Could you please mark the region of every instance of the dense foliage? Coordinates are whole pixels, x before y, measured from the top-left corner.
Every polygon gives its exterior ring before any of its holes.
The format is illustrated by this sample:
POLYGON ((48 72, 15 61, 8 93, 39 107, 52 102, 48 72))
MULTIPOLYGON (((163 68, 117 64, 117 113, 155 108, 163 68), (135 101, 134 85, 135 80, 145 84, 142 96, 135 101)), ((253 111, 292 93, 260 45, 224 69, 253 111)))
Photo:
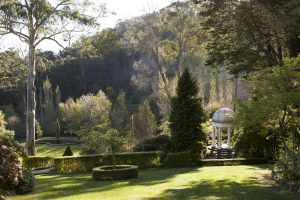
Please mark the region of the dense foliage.
POLYGON ((237 76, 244 72, 259 71, 277 65, 281 65, 285 57, 296 57, 300 51, 299 29, 300 25, 299 20, 300 14, 299 10, 300 4, 298 0, 275 1, 269 0, 264 1, 258 0, 251 1, 243 0, 193 0, 194 2, 201 3, 202 10, 200 12, 205 18, 204 26, 211 37, 210 38, 208 46, 209 56, 208 64, 213 65, 225 64, 230 71, 237 76))
POLYGON ((131 116, 131 121, 132 131, 135 138, 138 142, 140 142, 147 138, 154 136, 156 133, 157 123, 154 115, 150 107, 149 102, 150 101, 144 101, 139 107, 137 112, 131 116))
POLYGON ((271 135, 272 133, 270 132, 265 135, 261 134, 261 130, 260 127, 245 127, 235 133, 234 137, 234 141, 235 153, 236 153, 238 157, 253 158, 262 158, 275 159, 278 154, 278 151, 280 142, 277 137, 268 138, 266 137, 271 135))
POLYGON ((188 167, 192 166, 191 161, 190 153, 189 151, 187 152, 182 152, 172 153, 168 153, 165 159, 163 160, 162 165, 164 167, 188 167))
POLYGON ((35 183, 34 178, 31 171, 27 171, 24 167, 23 169, 20 161, 20 157, 24 157, 28 155, 27 154, 23 146, 19 142, 14 141, 13 137, 14 135, 12 131, 9 131, 5 129, 6 124, 3 113, 0 111, 0 158, 1 156, 0 163, 0 192, 3 190, 11 191, 15 191, 18 193, 25 193, 30 192, 33 188, 35 183))
POLYGON ((66 124, 67 132, 68 132, 77 136, 80 138, 86 135, 97 126, 107 126, 109 123, 109 115, 111 107, 111 103, 105 94, 105 93, 100 90, 96 95, 90 94, 82 96, 75 101, 71 98, 66 101, 66 103, 61 103, 60 106, 61 117, 62 121, 66 124))
POLYGON ((275 171, 280 173, 277 175, 281 176, 282 181, 295 181, 300 179, 300 144, 300 135, 299 133, 296 137, 292 137, 287 140, 282 147, 282 151, 280 152, 278 161, 276 165, 275 171))
POLYGON ((33 174, 30 169, 23 168, 22 172, 22 176, 19 181, 18 185, 16 189, 16 193, 19 194, 24 194, 28 193, 32 191, 35 185, 35 178, 33 174))
POLYGON ((253 97, 248 103, 241 103, 236 115, 237 123, 240 127, 243 127, 244 131, 239 139, 248 138, 253 138, 254 140, 248 140, 248 145, 241 145, 239 146, 245 149, 251 146, 256 148, 260 148, 262 155, 273 158, 275 157, 275 150, 277 150, 291 137, 296 137, 299 133, 299 121, 300 117, 299 112, 300 87, 299 86, 300 75, 299 71, 300 61, 300 55, 297 58, 285 60, 284 65, 274 67, 270 73, 264 74, 257 77, 252 81, 252 91, 253 97), (250 134, 248 136, 244 134, 250 134))
POLYGON ((23 147, 19 144, 16 142, 14 142, 12 136, 6 135, 1 135, 0 138, 0 152, 1 156, 0 171, 0 180, 1 180, 0 184, 1 188, 3 188, 9 190, 14 190, 18 186, 19 182, 22 177, 22 168, 21 164, 19 160, 19 154, 24 155, 25 155, 25 151, 23 147))
POLYGON ((159 135, 148 138, 147 138, 136 145, 134 146, 133 150, 136 151, 161 151, 165 153, 165 154, 169 152, 171 150, 172 144, 171 138, 169 135, 165 134, 159 134, 159 135))
POLYGON ((171 138, 176 152, 182 151, 186 151, 190 150, 192 155, 198 155, 203 156, 203 153, 206 149, 205 145, 207 137, 203 131, 201 123, 205 122, 205 116, 204 111, 201 104, 201 100, 198 96, 198 89, 196 79, 192 78, 190 72, 186 68, 178 81, 178 85, 176 89, 176 96, 172 100, 172 109, 170 117, 171 138))

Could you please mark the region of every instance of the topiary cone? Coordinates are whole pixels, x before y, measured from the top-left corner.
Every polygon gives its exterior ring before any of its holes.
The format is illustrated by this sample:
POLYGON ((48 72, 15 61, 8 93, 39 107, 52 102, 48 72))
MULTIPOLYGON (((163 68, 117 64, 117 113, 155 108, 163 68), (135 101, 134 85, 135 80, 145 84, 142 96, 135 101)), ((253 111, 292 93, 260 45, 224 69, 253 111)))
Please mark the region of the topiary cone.
POLYGON ((73 153, 69 145, 68 146, 67 148, 66 148, 64 153, 63 156, 73 156, 73 153))

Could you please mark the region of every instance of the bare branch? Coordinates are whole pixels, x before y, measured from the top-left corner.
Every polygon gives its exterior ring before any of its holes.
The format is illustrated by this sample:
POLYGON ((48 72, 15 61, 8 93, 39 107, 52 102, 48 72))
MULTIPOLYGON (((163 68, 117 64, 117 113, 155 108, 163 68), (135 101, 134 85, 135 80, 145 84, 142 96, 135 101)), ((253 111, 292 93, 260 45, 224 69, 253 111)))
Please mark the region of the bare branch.
POLYGON ((43 41, 46 40, 51 40, 55 42, 57 44, 62 48, 65 49, 65 47, 61 44, 54 38, 50 37, 44 37, 42 38, 38 41, 39 42, 35 44, 37 45, 43 41))

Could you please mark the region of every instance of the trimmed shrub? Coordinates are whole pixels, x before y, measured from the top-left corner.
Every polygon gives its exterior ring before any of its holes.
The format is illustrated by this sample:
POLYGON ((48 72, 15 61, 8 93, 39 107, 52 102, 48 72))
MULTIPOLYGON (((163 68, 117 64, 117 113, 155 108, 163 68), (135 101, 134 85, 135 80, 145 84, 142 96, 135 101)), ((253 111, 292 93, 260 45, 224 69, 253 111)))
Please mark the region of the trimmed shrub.
POLYGON ((35 178, 33 174, 29 169, 23 168, 22 172, 22 176, 19 181, 19 183, 16 189, 16 193, 19 194, 24 194, 28 193, 32 191, 35 185, 35 178))
POLYGON ((141 142, 136 145, 133 149, 133 150, 137 152, 144 151, 162 151, 165 153, 167 153, 170 149, 172 144, 170 136, 165 134, 161 134, 150 138, 148 138, 141 142))
POLYGON ((63 156, 73 156, 73 153, 69 145, 68 145, 63 154, 63 156))
POLYGON ((188 150, 187 152, 169 153, 165 159, 162 164, 163 167, 186 167, 191 166, 190 157, 190 153, 188 150))
POLYGON ((197 165, 200 166, 226 166, 243 165, 249 165, 254 164, 252 165, 259 164, 264 164, 268 163, 268 160, 264 158, 237 158, 233 159, 204 159, 200 161, 197 162, 197 165))
POLYGON ((25 157, 27 158, 23 158, 22 163, 23 166, 27 168, 32 170, 46 168, 53 167, 54 163, 54 161, 52 157, 25 157))
MULTIPOLYGON (((64 173, 81 172, 86 172, 91 171, 95 167, 106 165, 112 165, 112 155, 106 154, 96 154, 94 155, 77 156, 71 157, 63 157, 54 159, 54 165, 55 171, 64 173)), ((134 152, 130 153, 120 153, 115 155, 116 157, 117 164, 126 165, 136 165, 140 168, 150 168, 159 167, 161 162, 162 152, 134 152)))
POLYGON ((94 180, 109 180, 124 179, 137 178, 138 176, 138 166, 132 165, 118 165, 114 170, 112 166, 105 166, 94 168, 92 170, 92 176, 94 180))

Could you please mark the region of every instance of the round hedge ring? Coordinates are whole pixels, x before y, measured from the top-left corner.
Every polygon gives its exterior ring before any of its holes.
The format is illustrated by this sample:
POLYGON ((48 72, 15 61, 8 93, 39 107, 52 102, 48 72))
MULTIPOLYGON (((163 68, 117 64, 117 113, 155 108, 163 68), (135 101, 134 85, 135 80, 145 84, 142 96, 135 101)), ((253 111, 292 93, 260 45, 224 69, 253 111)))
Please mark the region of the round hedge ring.
POLYGON ((116 165, 116 168, 114 169, 113 170, 113 166, 105 166, 97 167, 92 169, 92 178, 95 180, 113 180, 126 179, 137 178, 138 176, 138 166, 132 165, 116 165))

